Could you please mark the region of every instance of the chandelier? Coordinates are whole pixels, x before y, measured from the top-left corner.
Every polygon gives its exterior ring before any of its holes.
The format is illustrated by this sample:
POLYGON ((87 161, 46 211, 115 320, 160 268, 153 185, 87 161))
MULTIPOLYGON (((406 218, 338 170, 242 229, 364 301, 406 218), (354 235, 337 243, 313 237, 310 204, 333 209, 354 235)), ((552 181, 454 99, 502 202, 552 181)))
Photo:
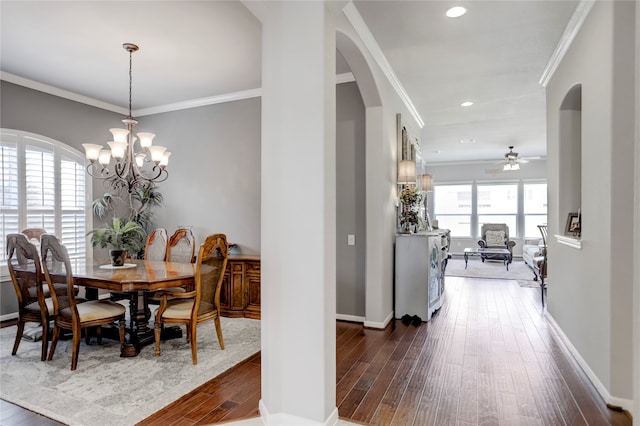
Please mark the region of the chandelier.
POLYGON ((111 149, 103 149, 103 145, 83 143, 86 157, 90 162, 87 166, 87 172, 90 176, 108 181, 115 187, 126 188, 130 194, 133 189, 142 184, 152 182, 156 183, 165 181, 169 175, 166 169, 170 153, 164 147, 151 144, 156 134, 150 133, 137 133, 137 137, 133 135, 133 128, 138 122, 132 116, 132 54, 140 48, 136 45, 131 43, 124 43, 123 47, 129 54, 129 115, 122 121, 127 129, 115 128, 109 129, 113 136, 113 140, 107 143, 111 149), (138 139, 141 151, 137 152, 134 145, 138 139), (112 156, 114 161, 111 167, 111 160, 112 156))

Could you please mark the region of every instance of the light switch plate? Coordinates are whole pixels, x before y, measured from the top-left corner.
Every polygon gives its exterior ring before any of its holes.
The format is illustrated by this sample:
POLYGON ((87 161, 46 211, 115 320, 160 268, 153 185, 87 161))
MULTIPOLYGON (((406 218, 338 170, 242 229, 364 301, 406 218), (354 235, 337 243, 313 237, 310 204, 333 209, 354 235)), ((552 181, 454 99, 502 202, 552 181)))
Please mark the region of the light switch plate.
POLYGON ((353 234, 349 234, 348 237, 348 245, 351 246, 355 246, 355 235, 353 234))

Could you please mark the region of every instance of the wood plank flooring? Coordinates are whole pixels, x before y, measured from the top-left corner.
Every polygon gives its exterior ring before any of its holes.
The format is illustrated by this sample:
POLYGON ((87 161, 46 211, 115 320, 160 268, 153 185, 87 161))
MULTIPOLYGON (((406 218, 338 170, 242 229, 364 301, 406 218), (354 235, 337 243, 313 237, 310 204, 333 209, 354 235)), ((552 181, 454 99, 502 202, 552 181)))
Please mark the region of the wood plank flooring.
MULTIPOLYGON (((446 303, 432 320, 417 327, 394 321, 384 330, 365 329, 359 324, 338 322, 336 328, 337 349, 336 360, 337 381, 336 401, 341 419, 372 425, 598 425, 632 425, 626 414, 608 409, 575 361, 555 338, 542 313, 538 289, 520 288, 515 281, 447 277, 446 303)), ((178 426, 213 424, 257 416, 260 396, 260 358, 259 354, 193 391, 141 422, 140 426, 178 426)), ((52 425, 60 423, 32 419, 33 413, 4 402, 0 406, 0 425, 52 425)))

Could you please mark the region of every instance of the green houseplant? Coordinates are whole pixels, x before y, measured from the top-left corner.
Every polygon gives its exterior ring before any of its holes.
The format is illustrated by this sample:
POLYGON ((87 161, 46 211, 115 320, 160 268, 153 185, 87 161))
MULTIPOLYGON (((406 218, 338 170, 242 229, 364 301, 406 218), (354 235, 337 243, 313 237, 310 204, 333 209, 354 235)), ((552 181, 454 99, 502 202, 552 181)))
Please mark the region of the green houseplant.
MULTIPOLYGON (((147 234, 153 229, 153 209, 162 205, 163 197, 154 184, 150 182, 133 184, 128 191, 118 186, 117 181, 113 181, 111 185, 114 192, 107 192, 97 199, 92 202, 92 208, 95 216, 104 221, 110 216, 115 219, 119 214, 122 218, 120 220, 121 224, 135 222, 142 228, 143 232, 139 234, 139 245, 130 245, 128 251, 128 255, 135 258, 142 258, 147 234)), ((104 227, 90 232, 98 231, 104 227)))
POLYGON ((86 235, 91 235, 91 242, 93 247, 98 245, 102 248, 110 248, 111 261, 113 266, 122 266, 128 253, 137 253, 143 249, 146 233, 144 229, 139 224, 134 221, 122 221, 119 217, 114 217, 111 225, 107 225, 103 227, 92 230, 86 235))

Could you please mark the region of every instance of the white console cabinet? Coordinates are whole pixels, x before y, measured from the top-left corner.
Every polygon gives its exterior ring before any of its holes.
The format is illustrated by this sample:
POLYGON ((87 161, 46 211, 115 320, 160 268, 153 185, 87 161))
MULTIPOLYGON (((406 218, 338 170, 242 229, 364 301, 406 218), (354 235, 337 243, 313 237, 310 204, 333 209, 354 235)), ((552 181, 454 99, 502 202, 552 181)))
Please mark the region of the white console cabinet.
POLYGON ((396 235, 395 258, 395 279, 394 302, 395 317, 399 319, 406 314, 412 317, 417 315, 424 321, 428 321, 432 316, 443 304, 444 292, 444 272, 448 258, 449 246, 449 230, 423 231, 415 234, 400 234, 396 235))

